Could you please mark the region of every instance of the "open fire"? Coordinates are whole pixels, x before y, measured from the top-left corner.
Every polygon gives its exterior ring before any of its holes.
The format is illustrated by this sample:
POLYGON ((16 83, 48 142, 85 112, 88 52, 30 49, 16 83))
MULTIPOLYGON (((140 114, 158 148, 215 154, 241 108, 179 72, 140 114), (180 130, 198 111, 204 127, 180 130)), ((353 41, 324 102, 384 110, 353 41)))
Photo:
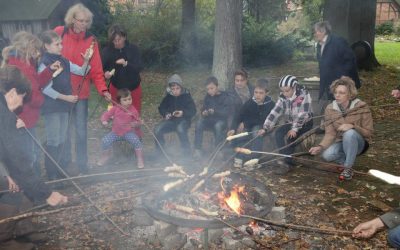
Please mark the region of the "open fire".
POLYGON ((225 209, 226 205, 238 215, 243 214, 242 201, 241 203, 240 196, 245 196, 244 189, 245 191, 245 186, 241 186, 235 185, 230 191, 228 195, 226 195, 227 191, 224 187, 223 184, 223 178, 221 178, 221 187, 223 191, 219 192, 218 195, 219 200, 222 207, 225 209))

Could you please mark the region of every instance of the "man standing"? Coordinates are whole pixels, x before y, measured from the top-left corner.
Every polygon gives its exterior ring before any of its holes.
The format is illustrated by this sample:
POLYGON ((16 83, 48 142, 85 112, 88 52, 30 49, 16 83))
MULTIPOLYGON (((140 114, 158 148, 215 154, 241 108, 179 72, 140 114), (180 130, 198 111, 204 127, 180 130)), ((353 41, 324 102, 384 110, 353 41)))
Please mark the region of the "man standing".
POLYGON ((329 92, 329 87, 333 81, 343 76, 348 76, 354 81, 357 88, 361 87, 360 79, 358 75, 355 55, 345 39, 331 34, 331 25, 326 21, 319 22, 314 25, 314 37, 317 42, 317 58, 319 63, 320 83, 319 99, 323 109, 330 101, 334 100, 333 94, 329 92), (325 100, 326 105, 323 104, 325 100))

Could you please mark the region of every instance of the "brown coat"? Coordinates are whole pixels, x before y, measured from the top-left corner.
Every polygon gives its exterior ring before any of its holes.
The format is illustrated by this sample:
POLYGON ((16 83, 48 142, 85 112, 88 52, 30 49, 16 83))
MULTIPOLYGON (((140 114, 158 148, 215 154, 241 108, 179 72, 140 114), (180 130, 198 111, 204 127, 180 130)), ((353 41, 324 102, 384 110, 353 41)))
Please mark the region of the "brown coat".
POLYGON ((335 100, 330 104, 329 104, 325 110, 325 134, 323 139, 319 145, 325 149, 334 143, 342 140, 342 135, 344 133, 337 130, 340 125, 345 124, 350 124, 354 125, 354 129, 358 132, 363 136, 365 140, 370 141, 371 137, 373 133, 373 123, 371 111, 366 103, 358 99, 354 99, 350 107, 347 111, 343 116, 335 100))

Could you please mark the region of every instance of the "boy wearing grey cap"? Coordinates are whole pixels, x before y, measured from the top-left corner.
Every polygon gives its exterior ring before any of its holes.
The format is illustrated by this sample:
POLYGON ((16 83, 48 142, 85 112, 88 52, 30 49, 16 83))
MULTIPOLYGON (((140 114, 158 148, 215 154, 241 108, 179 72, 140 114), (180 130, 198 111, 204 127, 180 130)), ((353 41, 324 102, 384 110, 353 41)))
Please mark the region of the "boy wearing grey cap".
POLYGON ((183 82, 181 78, 178 74, 173 74, 168 80, 168 86, 166 91, 166 95, 161 102, 158 108, 159 112, 163 119, 160 123, 158 123, 154 129, 154 133, 160 145, 156 141, 156 147, 159 151, 159 146, 163 147, 165 143, 164 134, 177 131, 176 132, 179 138, 181 147, 184 154, 191 155, 191 149, 188 137, 188 130, 191 124, 192 119, 196 113, 196 107, 189 91, 183 86, 183 82))

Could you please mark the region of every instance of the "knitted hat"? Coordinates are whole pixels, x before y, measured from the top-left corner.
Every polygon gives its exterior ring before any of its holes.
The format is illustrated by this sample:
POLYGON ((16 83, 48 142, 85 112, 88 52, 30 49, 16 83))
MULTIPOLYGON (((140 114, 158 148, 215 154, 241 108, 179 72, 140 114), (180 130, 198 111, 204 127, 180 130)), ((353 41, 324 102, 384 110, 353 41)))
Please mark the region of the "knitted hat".
POLYGON ((285 75, 287 76, 282 77, 279 83, 279 87, 293 87, 298 84, 298 82, 295 76, 289 75, 285 75))
POLYGON ((183 81, 182 81, 181 77, 177 74, 173 74, 168 80, 168 85, 174 84, 178 84, 178 85, 182 86, 183 81))

